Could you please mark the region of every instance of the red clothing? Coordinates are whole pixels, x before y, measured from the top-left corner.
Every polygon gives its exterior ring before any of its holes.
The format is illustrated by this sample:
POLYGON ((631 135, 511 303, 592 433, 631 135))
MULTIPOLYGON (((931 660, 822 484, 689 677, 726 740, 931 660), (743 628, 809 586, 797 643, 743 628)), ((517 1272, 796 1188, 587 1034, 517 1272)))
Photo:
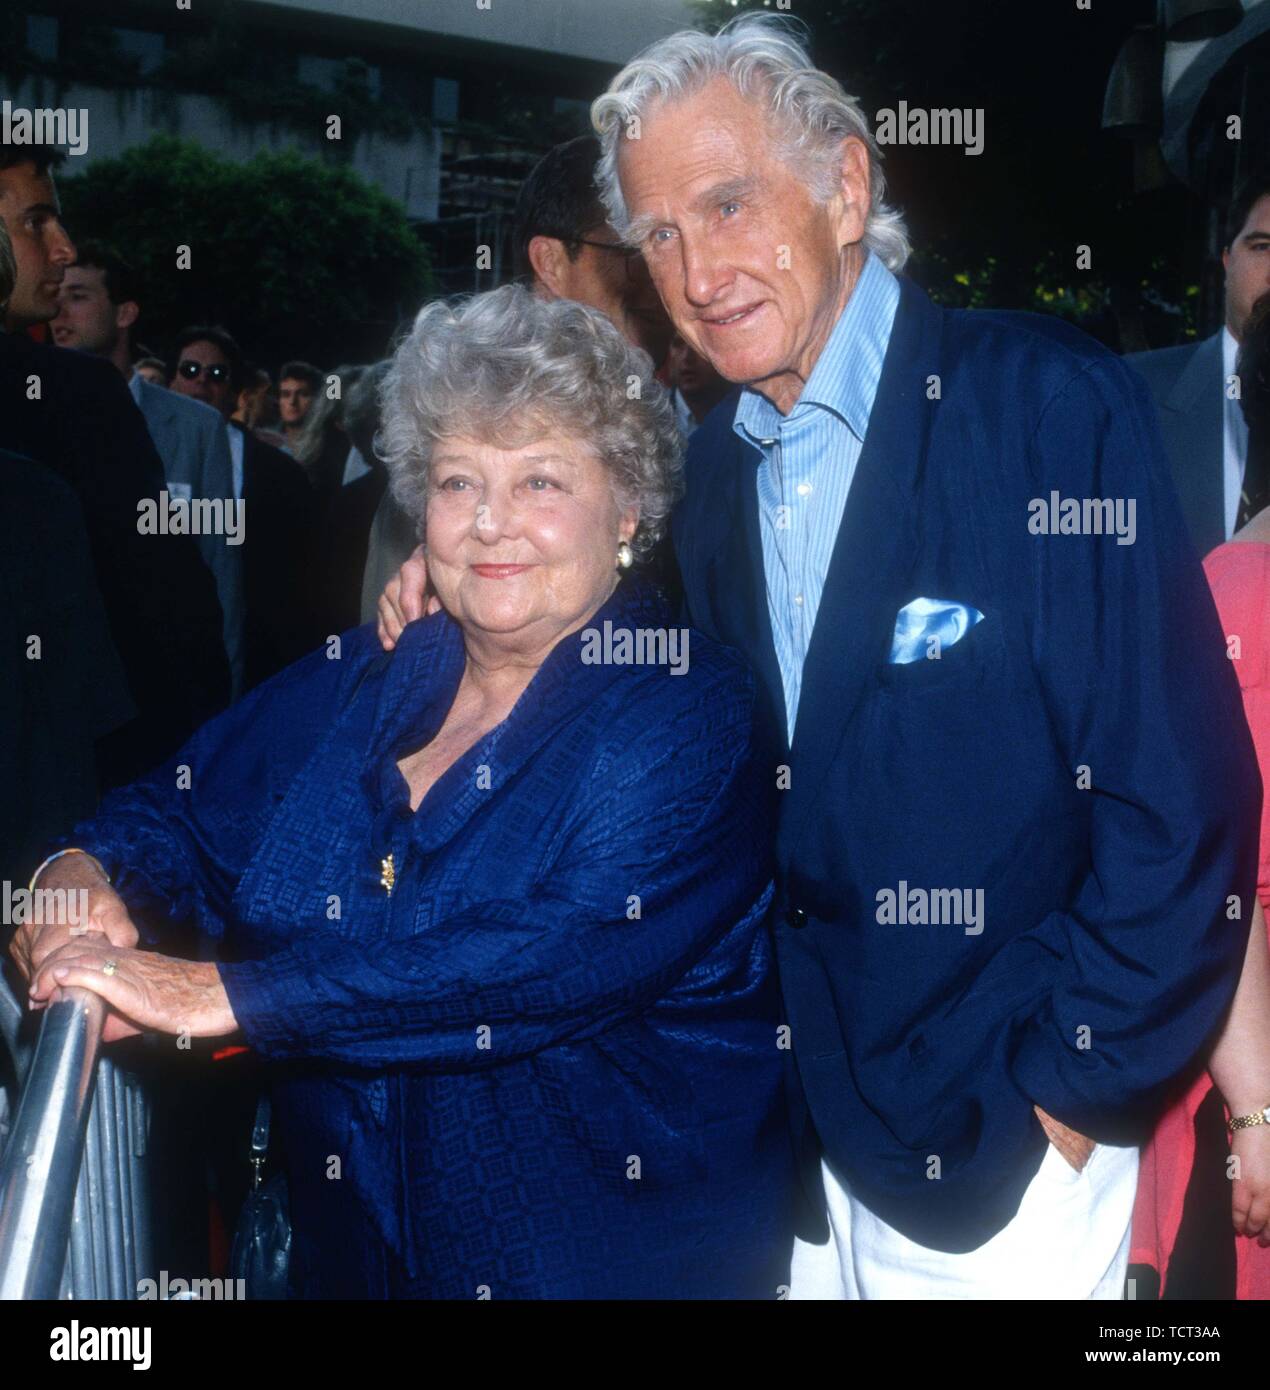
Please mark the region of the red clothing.
MULTIPOLYGON (((1270 785, 1270 561, 1270 544, 1251 542, 1226 543, 1211 552, 1204 562, 1238 678, 1264 784, 1270 785)), ((1213 1083, 1206 1071, 1165 1112, 1150 1142, 1143 1148, 1133 1226, 1131 1263, 1147 1263, 1159 1271, 1163 1295, 1194 1159, 1194 1118, 1213 1083)), ((1260 1248, 1255 1239, 1235 1238, 1237 1299, 1270 1299, 1270 1248, 1260 1248)), ((1270 799, 1263 802, 1258 873, 1258 896, 1270 912, 1270 799)))

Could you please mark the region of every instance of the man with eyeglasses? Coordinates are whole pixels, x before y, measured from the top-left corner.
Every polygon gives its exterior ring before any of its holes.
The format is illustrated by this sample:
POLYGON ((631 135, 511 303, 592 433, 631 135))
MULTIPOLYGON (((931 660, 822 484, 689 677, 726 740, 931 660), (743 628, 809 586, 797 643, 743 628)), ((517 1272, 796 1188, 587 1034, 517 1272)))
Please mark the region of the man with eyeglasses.
POLYGON ((248 520, 243 547, 245 611, 243 648, 244 688, 249 690, 306 652, 326 634, 317 631, 305 583, 315 522, 314 496, 301 466, 288 454, 264 442, 233 418, 244 378, 244 362, 237 341, 223 328, 206 325, 188 327, 178 336, 169 360, 175 363, 170 389, 215 408, 225 422, 231 454, 234 496, 242 499, 248 520))
POLYGON ((0 447, 42 462, 69 482, 82 506, 98 583, 138 717, 99 742, 101 774, 107 787, 133 780, 172 752, 229 700, 230 674, 222 637, 222 616, 214 581, 190 535, 140 534, 140 506, 153 503, 164 486, 163 468, 140 412, 119 372, 106 360, 32 341, 28 331, 49 323, 59 312, 59 292, 76 250, 63 225, 52 171, 63 156, 51 146, 0 145, 0 214, 13 245, 16 279, 0 335, 0 447))
POLYGON ((638 251, 622 245, 608 222, 592 181, 600 147, 595 137, 587 134, 552 148, 531 171, 519 193, 515 217, 514 241, 518 274, 529 279, 536 294, 547 299, 569 299, 589 305, 605 313, 631 342, 647 350, 656 368, 664 364, 673 329, 638 251))

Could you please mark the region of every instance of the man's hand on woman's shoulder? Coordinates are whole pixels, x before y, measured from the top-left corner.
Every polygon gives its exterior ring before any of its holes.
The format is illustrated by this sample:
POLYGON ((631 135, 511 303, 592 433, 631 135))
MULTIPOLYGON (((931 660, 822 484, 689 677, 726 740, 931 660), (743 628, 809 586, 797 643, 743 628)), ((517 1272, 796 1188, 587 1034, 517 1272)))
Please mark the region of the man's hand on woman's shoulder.
POLYGON ((437 596, 427 594, 427 567, 422 544, 414 550, 396 575, 389 580, 378 602, 378 637, 385 651, 392 651, 405 626, 416 619, 439 611, 441 605, 437 596))

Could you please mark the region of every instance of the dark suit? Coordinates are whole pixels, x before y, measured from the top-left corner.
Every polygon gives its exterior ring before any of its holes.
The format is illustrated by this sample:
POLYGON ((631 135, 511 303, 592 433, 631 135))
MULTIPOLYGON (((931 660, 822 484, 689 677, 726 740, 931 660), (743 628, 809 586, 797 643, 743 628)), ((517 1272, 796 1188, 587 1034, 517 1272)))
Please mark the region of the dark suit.
POLYGON ((1260 792, 1255 760, 1211 596, 1184 532, 1146 390, 1115 357, 1067 325, 1028 315, 942 311, 905 280, 899 307, 806 659, 792 750, 785 748, 784 696, 769 624, 755 481, 757 456, 719 412, 693 435, 674 535, 693 625, 745 653, 759 674, 776 763, 789 765, 778 833, 777 949, 801 1090, 794 1104, 809 1182, 819 1188, 806 1112, 830 1161, 862 1203, 913 1241, 948 1252, 973 1250, 1009 1222, 1046 1149, 1033 1104, 1102 1142, 1135 1143, 1164 1087, 1211 1041, 1242 967, 1255 879, 1260 792), (1029 502, 1055 490, 1070 498, 1136 498, 1136 543, 1120 546, 1114 536, 1030 534, 1029 502), (889 662, 897 611, 918 596, 970 604, 986 616, 936 660, 889 662), (983 930, 879 923, 878 894, 901 888, 984 890, 983 930), (1239 897, 1241 919, 1227 920, 1227 895, 1239 897), (928 399, 929 378, 940 379, 941 400, 928 399))
MULTIPOLYGON (((220 413, 208 405, 137 377, 130 384, 163 465, 168 491, 176 497, 233 502, 232 467, 225 426, 220 413)), ((224 644, 236 687, 241 690, 243 606, 241 545, 232 544, 226 534, 206 533, 195 538, 201 556, 214 577, 223 616, 224 644)))
POLYGON ((1224 385, 1221 331, 1198 343, 1126 356, 1125 360, 1147 383, 1158 407, 1161 429, 1175 486, 1195 549, 1202 556, 1226 540, 1224 486, 1224 385))
POLYGON ((112 632, 140 718, 112 737, 104 754, 104 774, 111 784, 133 778, 170 752, 229 699, 229 672, 223 646, 222 618, 213 577, 202 562, 193 538, 183 535, 141 535, 138 529, 138 502, 156 498, 164 486, 163 469, 142 417, 117 369, 108 362, 75 351, 36 344, 22 334, 0 334, 0 445, 46 464, 70 483, 82 505, 98 580, 112 632))
POLYGON ((320 640, 312 591, 316 580, 312 570, 316 501, 301 466, 289 455, 260 440, 231 421, 229 428, 238 430, 244 436, 243 487, 245 538, 242 548, 245 606, 244 639, 244 688, 250 690, 306 653, 320 640))
POLYGON ((338 633, 360 624, 360 600, 373 522, 387 487, 387 475, 379 465, 338 490, 323 512, 317 540, 318 578, 315 590, 318 616, 327 633, 338 633))
POLYGON ((93 569, 82 511, 71 487, 43 464, 0 451, 0 689, 0 875, 24 881, 38 864, 43 844, 95 809, 99 782, 94 741, 129 722, 136 715, 109 632, 93 569))

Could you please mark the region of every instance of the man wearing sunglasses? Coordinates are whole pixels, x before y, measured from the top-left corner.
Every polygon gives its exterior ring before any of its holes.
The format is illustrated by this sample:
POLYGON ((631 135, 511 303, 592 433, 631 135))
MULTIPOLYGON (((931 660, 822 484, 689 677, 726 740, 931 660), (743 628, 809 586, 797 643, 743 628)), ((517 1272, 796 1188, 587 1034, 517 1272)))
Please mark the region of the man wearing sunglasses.
POLYGON ((175 366, 170 386, 175 391, 212 406, 226 419, 232 413, 235 396, 231 359, 218 329, 186 329, 177 341, 175 352, 175 366), (215 336, 202 336, 209 333, 215 336))
POLYGON ((313 492, 300 465, 288 454, 268 444, 233 419, 245 373, 242 355, 236 340, 222 328, 207 325, 189 327, 178 336, 169 360, 175 364, 169 388, 173 391, 214 407, 226 423, 232 463, 234 497, 243 499, 247 522, 243 553, 245 608, 243 652, 244 689, 250 689, 306 652, 327 634, 315 630, 314 606, 305 587, 315 522, 313 492))

